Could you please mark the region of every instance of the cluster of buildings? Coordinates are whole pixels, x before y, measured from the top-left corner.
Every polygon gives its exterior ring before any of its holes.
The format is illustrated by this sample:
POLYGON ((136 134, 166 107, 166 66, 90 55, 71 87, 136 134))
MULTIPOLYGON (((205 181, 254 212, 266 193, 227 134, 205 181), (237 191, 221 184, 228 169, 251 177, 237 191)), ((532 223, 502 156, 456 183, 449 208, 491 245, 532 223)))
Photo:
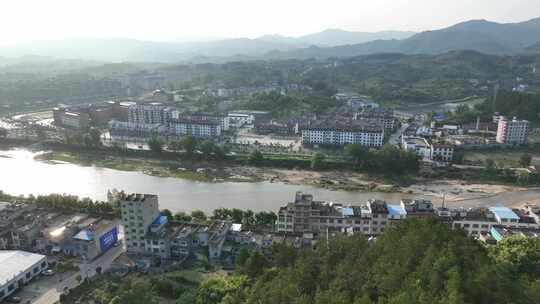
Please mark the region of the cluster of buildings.
POLYGON ((394 115, 393 111, 388 109, 375 107, 376 108, 364 108, 350 117, 346 116, 324 118, 310 121, 306 124, 297 126, 298 132, 301 133, 302 143, 305 145, 311 145, 315 146, 322 145, 327 145, 342 146, 350 144, 356 144, 367 147, 377 148, 383 146, 386 134, 391 134, 397 126, 398 121, 394 115))
POLYGON ((431 163, 435 167, 444 167, 449 166, 452 162, 454 154, 454 146, 442 143, 432 142, 424 137, 409 137, 403 136, 402 138, 401 147, 407 151, 411 151, 415 153, 420 157, 423 162, 427 162, 431 163))
POLYGON ((88 104, 73 106, 61 106, 53 109, 53 114, 54 124, 58 126, 73 129, 85 129, 92 126, 105 126, 113 119, 124 121, 128 120, 128 108, 135 103, 127 101, 122 102, 118 101, 108 101, 108 102, 97 104, 88 104))
POLYGON ((77 257, 83 260, 92 260, 101 255, 118 243, 118 221, 92 217, 86 214, 65 214, 43 210, 33 205, 10 203, 2 203, 0 207, 0 250, 23 250, 53 255, 63 255, 77 257))
POLYGON ((522 209, 512 209, 504 207, 474 208, 470 209, 458 208, 453 209, 444 207, 435 208, 431 201, 420 199, 403 199, 397 204, 392 204, 379 200, 370 200, 361 205, 343 204, 314 200, 312 195, 297 192, 294 201, 279 209, 276 232, 281 233, 287 233, 300 234, 309 233, 325 235, 330 232, 334 233, 359 234, 374 236, 380 235, 389 227, 407 218, 436 218, 456 229, 462 229, 469 234, 487 242, 496 242, 508 236, 517 234, 532 237, 540 237, 540 208, 535 206, 527 206, 522 209))
POLYGON ((0 302, 2 302, 19 289, 41 274, 44 270, 48 269, 47 257, 44 255, 16 250, 1 250, 0 253, 0 302))
POLYGON ((288 84, 281 85, 277 83, 272 83, 262 86, 245 87, 231 88, 226 88, 222 87, 218 88, 209 88, 204 91, 205 95, 222 98, 227 98, 240 96, 251 95, 259 93, 271 93, 275 92, 282 95, 286 95, 290 93, 301 92, 310 92, 313 90, 310 86, 292 83, 288 84))

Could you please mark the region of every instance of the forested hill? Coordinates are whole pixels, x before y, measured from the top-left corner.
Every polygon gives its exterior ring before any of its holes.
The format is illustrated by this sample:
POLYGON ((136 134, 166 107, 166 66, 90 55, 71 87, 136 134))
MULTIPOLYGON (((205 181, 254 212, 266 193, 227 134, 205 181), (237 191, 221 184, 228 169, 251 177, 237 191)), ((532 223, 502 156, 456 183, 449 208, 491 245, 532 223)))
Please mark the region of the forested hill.
POLYGON ((537 303, 540 292, 540 240, 510 239, 488 249, 462 232, 450 230, 448 226, 429 220, 409 220, 397 227, 389 229, 375 242, 370 242, 361 237, 345 238, 334 241, 327 246, 322 242, 314 252, 308 251, 297 254, 284 248, 277 249, 272 264, 256 253, 240 260, 240 273, 247 276, 242 287, 224 294, 222 298, 209 301, 212 288, 216 282, 203 284, 199 292, 199 303, 264 303, 367 304, 371 303, 420 304, 448 303, 457 304, 537 303))

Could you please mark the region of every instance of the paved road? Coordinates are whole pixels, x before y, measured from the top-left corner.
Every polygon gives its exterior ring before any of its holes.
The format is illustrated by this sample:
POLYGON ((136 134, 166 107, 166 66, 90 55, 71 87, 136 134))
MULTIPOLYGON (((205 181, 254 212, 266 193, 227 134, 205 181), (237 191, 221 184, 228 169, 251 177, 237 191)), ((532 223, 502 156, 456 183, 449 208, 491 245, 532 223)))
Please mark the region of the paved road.
POLYGON ((90 278, 96 275, 96 268, 101 267, 103 272, 110 268, 113 262, 123 251, 122 246, 112 248, 102 256, 90 263, 79 264, 80 270, 81 271, 55 275, 50 277, 43 277, 33 282, 24 288, 17 296, 21 297, 22 303, 26 303, 29 299, 31 303, 42 304, 53 304, 58 302, 62 293, 66 290, 73 289, 82 283, 77 280, 78 276, 82 278, 90 278))
POLYGON ((401 141, 401 136, 404 132, 409 126, 409 124, 405 123, 404 123, 400 129, 390 136, 389 141, 390 144, 395 145, 400 145, 401 141))

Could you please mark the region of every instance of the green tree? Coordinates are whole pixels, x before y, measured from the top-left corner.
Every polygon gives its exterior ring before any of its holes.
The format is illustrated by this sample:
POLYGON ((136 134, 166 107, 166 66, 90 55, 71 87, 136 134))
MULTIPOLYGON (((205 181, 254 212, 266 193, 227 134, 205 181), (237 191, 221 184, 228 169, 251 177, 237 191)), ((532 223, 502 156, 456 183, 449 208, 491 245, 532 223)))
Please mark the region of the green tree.
POLYGON ((174 217, 172 213, 169 209, 165 209, 161 210, 161 216, 166 216, 169 222, 172 221, 173 221, 174 217))
POLYGON ((312 157, 310 165, 311 169, 316 170, 320 169, 324 166, 324 162, 326 158, 326 157, 323 153, 317 152, 312 157))
POLYGON ((258 150, 254 150, 249 156, 248 158, 248 162, 249 164, 254 166, 258 166, 262 164, 264 160, 264 157, 262 153, 258 150))
POLYGON ((191 217, 196 220, 202 222, 202 221, 206 221, 207 217, 205 213, 203 211, 199 210, 195 210, 191 212, 191 217))
POLYGON ((526 168, 530 166, 532 161, 532 156, 529 154, 522 154, 519 161, 520 166, 526 168))
POLYGON ((188 137, 184 137, 180 142, 181 147, 185 150, 186 156, 190 158, 194 155, 195 150, 197 146, 197 142, 195 138, 191 136, 186 136, 188 137))
POLYGON ((148 143, 150 150, 155 153, 158 154, 163 152, 163 148, 164 144, 158 137, 153 137, 148 143))

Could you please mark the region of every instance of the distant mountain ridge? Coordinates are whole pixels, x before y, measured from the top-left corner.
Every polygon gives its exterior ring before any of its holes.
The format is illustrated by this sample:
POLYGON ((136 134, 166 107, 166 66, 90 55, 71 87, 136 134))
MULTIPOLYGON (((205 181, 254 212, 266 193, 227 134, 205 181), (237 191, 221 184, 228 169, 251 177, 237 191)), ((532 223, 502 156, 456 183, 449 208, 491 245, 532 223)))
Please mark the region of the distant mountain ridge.
POLYGON ((287 52, 273 52, 268 54, 268 58, 310 58, 347 57, 379 53, 394 52, 408 54, 439 54, 457 50, 472 50, 488 54, 507 55, 526 52, 527 48, 540 41, 540 17, 528 21, 517 23, 499 23, 483 20, 473 20, 457 24, 450 27, 438 30, 421 32, 403 40, 377 40, 358 44, 325 48, 315 47, 294 50, 287 52))
POLYGON ((169 62, 188 61, 192 59, 217 57, 224 58, 232 57, 237 58, 246 58, 261 57, 271 51, 289 51, 308 47, 312 45, 325 46, 331 46, 355 43, 360 43, 376 39, 397 38, 412 36, 413 32, 406 32, 392 31, 376 33, 358 32, 339 30, 327 30, 322 32, 299 37, 287 37, 279 35, 266 35, 255 39, 243 38, 220 39, 214 38, 206 41, 186 42, 179 41, 171 42, 161 42, 145 41, 123 38, 74 38, 62 40, 27 43, 11 47, 0 48, 0 56, 11 57, 19 57, 29 55, 53 57, 67 59, 79 59, 118 62, 126 61, 139 62, 145 61, 156 62, 169 62))
POLYGON ((540 52, 540 17, 523 22, 511 23, 500 23, 484 20, 470 20, 446 28, 418 33, 393 31, 371 33, 329 29, 318 33, 296 37, 289 37, 278 35, 265 35, 254 39, 239 38, 192 42, 155 42, 121 38, 95 39, 80 38, 57 41, 47 41, 0 48, 0 57, 19 57, 27 55, 44 56, 65 59, 78 59, 109 62, 158 62, 162 63, 181 62, 219 62, 264 59, 305 59, 310 58, 323 59, 337 57, 350 57, 380 53, 429 54, 439 54, 460 50, 471 50, 487 54, 500 55, 512 55, 520 53, 540 52))

